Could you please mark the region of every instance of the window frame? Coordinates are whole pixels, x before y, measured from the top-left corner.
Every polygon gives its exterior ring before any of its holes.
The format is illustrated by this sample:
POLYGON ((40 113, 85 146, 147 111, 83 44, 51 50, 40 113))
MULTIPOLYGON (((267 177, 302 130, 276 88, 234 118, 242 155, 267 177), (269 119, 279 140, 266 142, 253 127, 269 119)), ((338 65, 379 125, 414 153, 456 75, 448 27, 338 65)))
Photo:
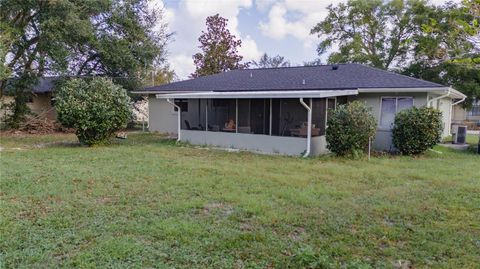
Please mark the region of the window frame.
POLYGON ((378 129, 383 130, 391 130, 392 126, 393 125, 388 126, 382 125, 382 109, 383 99, 385 99, 390 98, 395 99, 395 116, 398 112, 398 99, 405 98, 411 98, 412 100, 412 107, 415 107, 415 100, 414 96, 405 96, 401 95, 403 96, 380 96, 379 116, 378 119, 378 129))
MULTIPOLYGON (((186 103, 187 108, 186 110, 182 109, 181 105, 180 108, 181 106, 181 112, 188 112, 189 100, 190 99, 186 99, 176 98, 178 99, 174 99, 173 102, 176 105, 178 105, 177 102, 182 102, 186 103)), ((176 107, 177 106, 172 106, 172 113, 176 114, 178 111, 176 107)))

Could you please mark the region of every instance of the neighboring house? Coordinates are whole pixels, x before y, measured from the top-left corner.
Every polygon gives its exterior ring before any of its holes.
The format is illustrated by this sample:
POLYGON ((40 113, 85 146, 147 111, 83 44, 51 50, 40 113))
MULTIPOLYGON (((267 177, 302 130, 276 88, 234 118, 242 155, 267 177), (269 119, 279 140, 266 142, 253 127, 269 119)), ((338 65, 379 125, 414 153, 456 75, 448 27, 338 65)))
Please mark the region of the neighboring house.
MULTIPOLYGON (((53 105, 52 93, 54 86, 54 81, 59 78, 55 77, 45 77, 39 79, 37 84, 33 86, 31 90, 32 94, 30 99, 27 101, 27 105, 31 110, 33 114, 39 117, 47 118, 51 120, 56 120, 57 114, 55 109, 53 105)), ((0 99, 0 104, 2 108, 4 104, 10 103, 14 101, 13 96, 9 96, 4 93, 0 99)), ((9 113, 10 113, 7 109, 1 108, 0 113, 2 120, 9 113)))
POLYGON ((473 127, 479 127, 478 125, 480 122, 480 100, 475 100, 472 105, 472 107, 468 110, 465 109, 460 106, 455 106, 453 110, 452 121, 452 123, 457 124, 469 124, 473 127))
POLYGON ((454 100, 466 98, 463 94, 449 87, 358 64, 339 64, 318 66, 236 70, 214 75, 146 88, 135 93, 149 95, 149 130, 177 134, 179 140, 196 144, 242 149, 261 152, 294 155, 318 155, 327 152, 325 134, 327 130, 328 108, 334 109, 336 105, 358 100, 363 101, 369 106, 378 122, 378 128, 373 146, 378 150, 393 150, 391 135, 391 128, 395 115, 398 111, 412 107, 429 106, 437 108, 443 112, 444 136, 450 135, 451 111, 454 100))

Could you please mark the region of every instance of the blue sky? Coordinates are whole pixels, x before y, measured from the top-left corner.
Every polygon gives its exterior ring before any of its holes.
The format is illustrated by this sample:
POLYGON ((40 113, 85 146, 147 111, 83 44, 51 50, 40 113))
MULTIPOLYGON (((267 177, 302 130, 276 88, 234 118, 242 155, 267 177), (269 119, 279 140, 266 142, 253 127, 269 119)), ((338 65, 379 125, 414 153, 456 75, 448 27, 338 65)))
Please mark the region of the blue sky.
MULTIPOLYGON (((229 20, 228 27, 232 33, 242 40, 243 44, 239 51, 246 61, 256 60, 265 52, 270 55, 281 55, 285 57, 295 66, 317 58, 316 45, 319 41, 317 37, 309 34, 311 28, 327 15, 327 5, 336 4, 345 0, 211 0, 151 0, 153 6, 162 7, 165 11, 165 19, 168 23, 169 32, 175 32, 174 40, 168 45, 168 62, 176 72, 179 79, 186 79, 194 70, 192 55, 199 51, 197 39, 205 28, 205 17, 218 13, 229 20)), ((442 3, 446 0, 432 0, 436 4, 442 3)), ((321 58, 326 59, 326 55, 321 58)))

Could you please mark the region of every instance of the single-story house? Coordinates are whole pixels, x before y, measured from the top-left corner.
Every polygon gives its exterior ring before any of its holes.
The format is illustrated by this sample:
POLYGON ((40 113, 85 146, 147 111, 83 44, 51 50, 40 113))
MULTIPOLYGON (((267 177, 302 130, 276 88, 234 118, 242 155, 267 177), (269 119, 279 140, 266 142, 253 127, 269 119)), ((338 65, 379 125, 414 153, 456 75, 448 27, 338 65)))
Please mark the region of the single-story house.
MULTIPOLYGON (((38 83, 31 88, 31 95, 27 103, 27 105, 35 116, 42 119, 46 118, 55 121, 57 120, 57 113, 54 104, 54 94, 55 82, 63 78, 61 77, 43 77, 38 79, 38 83)), ((14 101, 14 96, 8 95, 5 89, 3 93, 0 97, 0 120, 5 118, 10 112, 5 108, 3 108, 3 105, 14 101)), ((140 100, 139 102, 135 103, 133 111, 135 120, 140 121, 146 120, 146 104, 140 100)))
MULTIPOLYGON (((44 78, 39 78, 37 84, 32 87, 31 92, 32 93, 30 97, 27 101, 27 105, 30 109, 33 114, 43 118, 47 118, 51 120, 56 120, 57 116, 53 101, 53 97, 52 92, 54 88, 54 81, 59 77, 42 77, 44 78)), ((1 107, 5 104, 10 103, 14 101, 14 97, 3 93, 0 99, 0 118, 4 118, 10 112, 6 109, 1 107)))
POLYGON ((376 150, 393 150, 391 135, 391 128, 396 112, 412 107, 429 106, 437 108, 443 112, 444 136, 450 135, 451 113, 452 107, 465 99, 465 95, 449 87, 442 85, 358 64, 336 64, 316 66, 236 70, 142 89, 135 92, 149 96, 149 127, 151 131, 174 133, 178 136, 178 140, 197 144, 289 155, 317 155, 328 152, 326 139, 328 111, 338 105, 357 100, 363 101, 370 107, 378 123, 378 128, 373 145, 376 150))
POLYGON ((475 99, 477 100, 474 100, 470 109, 466 109, 460 106, 455 106, 452 112, 452 124, 465 124, 469 125, 474 128, 479 128, 480 126, 480 99, 475 99))

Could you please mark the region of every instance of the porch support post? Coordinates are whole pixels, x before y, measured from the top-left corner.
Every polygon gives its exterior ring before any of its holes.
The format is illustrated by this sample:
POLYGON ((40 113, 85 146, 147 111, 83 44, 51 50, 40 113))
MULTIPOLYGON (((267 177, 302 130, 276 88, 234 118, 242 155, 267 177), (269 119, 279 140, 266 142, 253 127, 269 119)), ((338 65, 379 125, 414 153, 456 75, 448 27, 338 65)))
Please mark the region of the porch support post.
POLYGON ((236 116, 235 123, 235 132, 238 133, 238 99, 234 99, 236 100, 236 108, 235 112, 236 114, 235 118, 236 116))
POLYGON ((206 99, 206 118, 205 127, 205 131, 208 131, 208 99, 206 99))
POLYGON ((167 98, 166 101, 172 105, 177 109, 177 129, 177 141, 180 141, 181 139, 181 108, 177 105, 169 98, 167 98))
POLYGON ((306 108, 308 117, 307 128, 307 148, 305 153, 303 156, 303 157, 307 157, 310 155, 311 141, 311 134, 312 116, 312 112, 311 107, 310 107, 304 102, 303 98, 300 98, 299 100, 302 105, 306 108))
POLYGON ((272 133, 272 98, 270 98, 269 114, 269 134, 271 137, 272 133))

